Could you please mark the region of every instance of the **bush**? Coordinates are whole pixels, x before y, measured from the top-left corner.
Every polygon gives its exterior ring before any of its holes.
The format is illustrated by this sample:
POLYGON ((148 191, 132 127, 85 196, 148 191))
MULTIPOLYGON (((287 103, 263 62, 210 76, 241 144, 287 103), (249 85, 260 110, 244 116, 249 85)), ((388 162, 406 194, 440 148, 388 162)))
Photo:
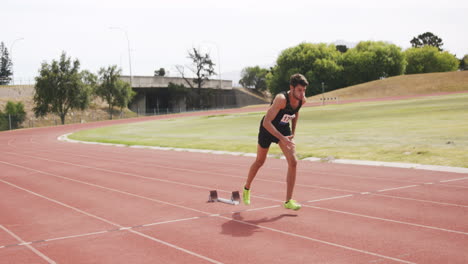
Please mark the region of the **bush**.
POLYGON ((309 96, 321 93, 321 83, 324 82, 328 87, 327 91, 343 87, 343 83, 342 74, 343 68, 340 64, 342 56, 341 52, 337 50, 334 45, 305 43, 302 43, 297 46, 282 51, 277 60, 276 64, 266 76, 268 88, 273 95, 283 91, 289 90, 289 82, 290 76, 296 73, 302 73, 308 80, 310 85, 306 91, 306 96, 309 96))
POLYGON ((406 70, 406 74, 428 73, 435 72, 441 72, 456 71, 459 66, 459 60, 453 55, 446 51, 443 52, 439 51, 437 47, 427 46, 419 48, 410 48, 405 51, 406 59, 408 63, 406 70))
POLYGON ((344 54, 343 64, 344 68, 344 76, 347 85, 353 85, 389 77, 403 74, 406 66, 406 61, 403 53, 400 47, 386 42, 362 41, 356 47, 349 50, 344 54))
POLYGON ((0 110, 0 130, 6 130, 10 128, 10 118, 11 120, 11 129, 16 129, 20 127, 20 126, 24 121, 26 117, 26 113, 24 109, 24 106, 22 102, 15 103, 10 101, 8 101, 6 105, 3 114, 0 110))

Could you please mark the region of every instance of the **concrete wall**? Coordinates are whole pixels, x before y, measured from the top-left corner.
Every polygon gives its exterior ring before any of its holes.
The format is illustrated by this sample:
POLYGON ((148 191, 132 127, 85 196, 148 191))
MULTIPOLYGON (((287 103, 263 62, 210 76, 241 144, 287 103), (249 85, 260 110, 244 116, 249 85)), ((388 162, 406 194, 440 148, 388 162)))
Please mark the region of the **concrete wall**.
MULTIPOLYGON (((196 100, 196 98, 190 98, 190 89, 187 89, 187 93, 179 98, 172 98, 167 88, 136 88, 133 90, 137 91, 137 95, 132 101, 130 108, 131 110, 140 114, 153 114, 181 112, 199 110, 194 108, 189 102, 191 100, 196 100)), ((234 88, 232 89, 204 89, 201 91, 202 103, 203 105, 202 109, 217 109, 243 107, 248 105, 263 104, 269 103, 269 99, 258 96, 248 92, 243 89, 234 88)))
MULTIPOLYGON (((132 76, 132 88, 161 88, 168 87, 169 83, 171 82, 175 84, 182 85, 186 87, 190 87, 184 79, 179 77, 172 77, 150 76, 132 76)), ((232 89, 232 80, 209 80, 204 83, 202 88, 210 88, 219 89, 221 85, 221 89, 232 89)), ((121 76, 121 79, 125 81, 130 83, 130 76, 121 76)), ((196 85, 192 78, 188 78, 189 82, 190 80, 195 87, 196 85)))
POLYGON ((34 94, 34 85, 1 85, 0 88, 0 98, 13 98, 17 99, 25 97, 32 97, 34 94))

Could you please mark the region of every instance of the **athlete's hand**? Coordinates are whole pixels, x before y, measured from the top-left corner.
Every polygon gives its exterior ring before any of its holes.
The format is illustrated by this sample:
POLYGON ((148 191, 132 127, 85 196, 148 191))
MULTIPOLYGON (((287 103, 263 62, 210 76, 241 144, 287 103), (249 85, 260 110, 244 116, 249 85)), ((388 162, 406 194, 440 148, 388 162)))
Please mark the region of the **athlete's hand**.
POLYGON ((294 136, 295 135, 291 135, 291 136, 282 137, 285 139, 283 141, 287 148, 290 149, 294 148, 295 146, 295 144, 293 140, 294 136))

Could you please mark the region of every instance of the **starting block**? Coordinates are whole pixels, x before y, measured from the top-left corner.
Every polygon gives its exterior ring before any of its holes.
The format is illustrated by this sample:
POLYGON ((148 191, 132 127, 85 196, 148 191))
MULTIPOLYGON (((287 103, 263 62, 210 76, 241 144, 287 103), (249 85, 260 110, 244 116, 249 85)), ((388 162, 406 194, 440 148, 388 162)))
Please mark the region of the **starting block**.
POLYGON ((220 202, 233 205, 238 205, 240 202, 240 196, 239 191, 233 191, 231 197, 231 199, 226 199, 218 197, 217 191, 215 190, 211 191, 210 192, 208 202, 220 202))

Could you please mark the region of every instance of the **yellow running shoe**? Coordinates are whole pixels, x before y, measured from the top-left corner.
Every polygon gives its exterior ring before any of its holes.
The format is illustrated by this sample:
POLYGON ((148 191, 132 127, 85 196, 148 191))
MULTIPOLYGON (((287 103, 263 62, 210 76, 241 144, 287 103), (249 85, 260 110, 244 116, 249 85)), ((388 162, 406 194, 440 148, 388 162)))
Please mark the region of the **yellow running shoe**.
POLYGON ((297 210, 301 209, 301 205, 297 203, 298 202, 292 199, 288 200, 290 201, 284 203, 284 207, 287 209, 292 209, 297 211, 297 210))
POLYGON ((245 188, 244 186, 243 193, 243 201, 245 205, 249 205, 250 203, 250 190, 245 189, 245 188))

